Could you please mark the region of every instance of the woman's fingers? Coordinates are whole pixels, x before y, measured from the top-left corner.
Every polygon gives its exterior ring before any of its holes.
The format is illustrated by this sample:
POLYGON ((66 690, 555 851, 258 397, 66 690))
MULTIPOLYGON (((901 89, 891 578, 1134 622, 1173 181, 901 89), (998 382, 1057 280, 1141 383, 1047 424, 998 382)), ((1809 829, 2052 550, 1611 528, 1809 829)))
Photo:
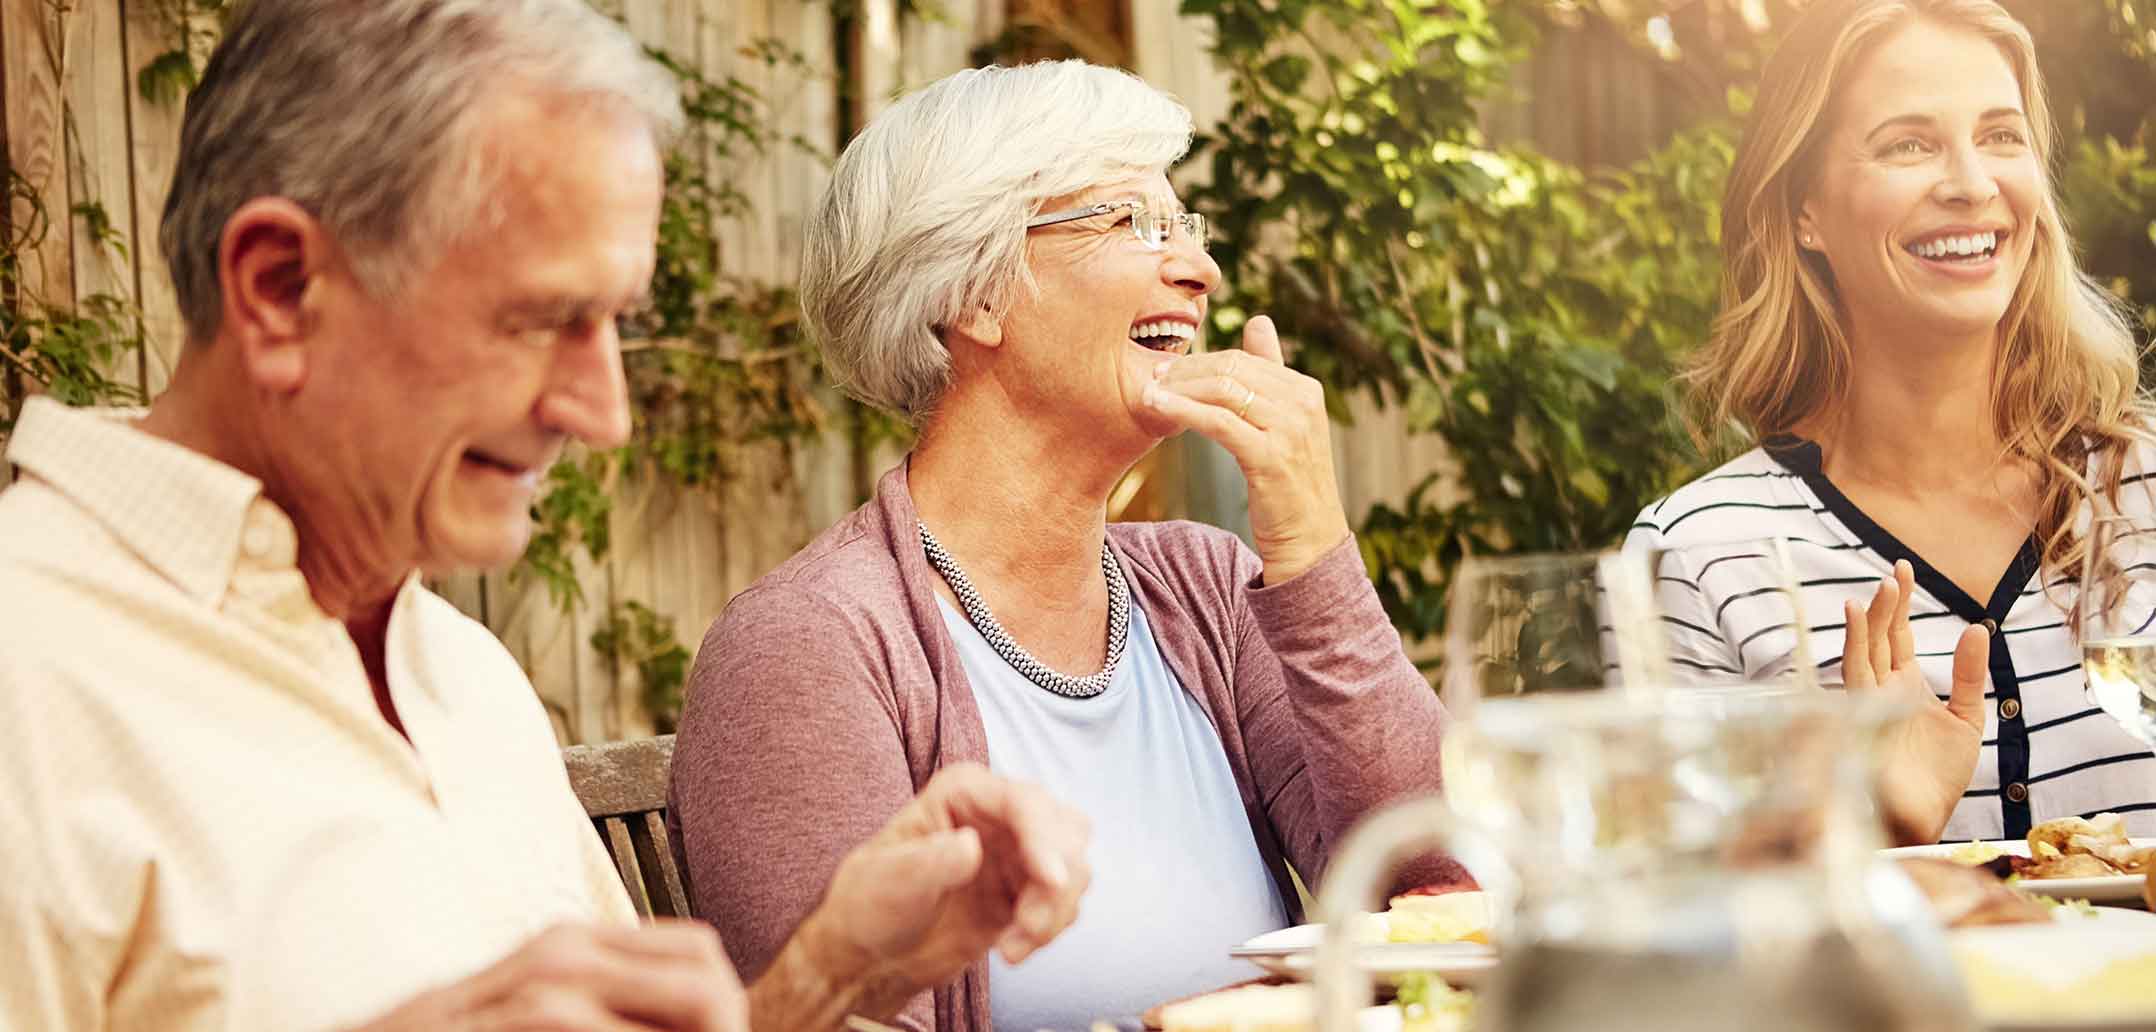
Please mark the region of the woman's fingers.
POLYGON ((1238 380, 1223 376, 1212 376, 1203 378, 1161 382, 1153 386, 1155 390, 1175 393, 1199 402, 1218 407, 1261 429, 1271 429, 1279 426, 1289 415, 1287 408, 1256 389, 1238 380))
POLYGON ((1881 582, 1867 611, 1867 643, 1873 671, 1882 683, 1894 668, 1891 639, 1899 591, 1893 578, 1884 578, 1881 582))
POLYGON ((1898 597, 1890 632, 1891 646, 1891 662, 1896 669, 1915 662, 1915 642, 1910 620, 1911 601, 1914 594, 1913 568, 1905 559, 1895 563, 1895 575, 1898 597))
POLYGON ((1981 732, 1985 721, 1984 696, 1987 676, 1990 635, 1982 626, 1972 625, 1964 630, 1955 650, 1950 697, 1946 707, 1956 717, 1981 732))
POLYGON ((1844 605, 1844 636, 1842 664, 1845 688, 1850 691, 1868 691, 1878 683, 1872 671, 1868 621, 1865 609, 1856 601, 1846 601, 1844 605))
POLYGON ((1200 433, 1228 450, 1246 471, 1257 458, 1265 440, 1263 431, 1228 406, 1193 397, 1185 391, 1156 382, 1145 387, 1144 401, 1153 410, 1182 428, 1200 433))
POLYGON ((1245 323, 1242 333, 1242 350, 1266 360, 1270 365, 1284 366, 1284 354, 1276 328, 1269 316, 1259 315, 1250 319, 1245 323))

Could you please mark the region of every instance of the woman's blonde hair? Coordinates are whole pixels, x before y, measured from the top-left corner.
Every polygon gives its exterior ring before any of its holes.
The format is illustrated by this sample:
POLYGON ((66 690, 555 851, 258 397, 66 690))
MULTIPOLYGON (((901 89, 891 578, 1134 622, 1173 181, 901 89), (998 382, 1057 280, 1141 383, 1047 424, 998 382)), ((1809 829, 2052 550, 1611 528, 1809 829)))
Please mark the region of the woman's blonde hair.
MULTIPOLYGON (((1995 44, 2014 69, 2037 158, 2051 168, 2057 138, 2029 33, 1993 0, 1817 0, 1802 13, 1763 71, 1760 90, 1724 194, 1722 305, 1710 339, 1685 371, 1692 432, 1702 447, 1733 429, 1757 440, 1788 432, 1846 398, 1851 372, 1850 342, 1838 315, 1838 294, 1824 259, 1799 249, 1798 214, 1813 183, 1839 91, 1856 68, 1893 31, 1918 20, 1979 35, 1995 44)), ((2080 270, 2055 192, 2047 174, 2034 222, 2032 257, 2003 317, 1991 396, 1994 419, 2009 454, 2034 460, 2041 467, 2036 532, 2046 569, 2078 570, 2082 545, 2072 524, 2076 507, 2099 490, 2114 504, 2130 444, 2147 438, 2149 405, 2139 388, 2136 343, 2113 298, 2080 270), (2094 486, 2084 474, 2092 456, 2103 456, 2094 486)))

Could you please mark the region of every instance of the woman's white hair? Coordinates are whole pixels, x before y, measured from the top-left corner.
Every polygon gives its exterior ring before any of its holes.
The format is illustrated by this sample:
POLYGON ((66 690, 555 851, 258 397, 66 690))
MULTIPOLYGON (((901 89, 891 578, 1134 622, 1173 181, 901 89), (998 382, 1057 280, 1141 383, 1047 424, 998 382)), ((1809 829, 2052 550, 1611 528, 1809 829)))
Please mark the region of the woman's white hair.
POLYGON ((349 254, 362 285, 377 298, 393 298, 462 234, 486 231, 496 175, 474 124, 495 91, 518 89, 565 102, 611 106, 645 119, 661 147, 683 123, 676 80, 619 26, 580 0, 248 0, 238 6, 186 107, 178 159, 159 234, 190 340, 206 342, 215 334, 222 305, 217 263, 225 224, 240 206, 259 196, 283 197, 310 211, 349 254))
POLYGON ((962 70, 903 98, 871 122, 848 146, 806 228, 800 287, 805 319, 840 387, 919 426, 949 383, 950 358, 939 332, 966 313, 981 309, 1000 319, 1019 289, 1034 289, 1026 258, 1024 223, 1047 201, 1117 179, 1160 172, 1187 153, 1192 133, 1191 115, 1176 99, 1124 71, 1071 61, 962 70))

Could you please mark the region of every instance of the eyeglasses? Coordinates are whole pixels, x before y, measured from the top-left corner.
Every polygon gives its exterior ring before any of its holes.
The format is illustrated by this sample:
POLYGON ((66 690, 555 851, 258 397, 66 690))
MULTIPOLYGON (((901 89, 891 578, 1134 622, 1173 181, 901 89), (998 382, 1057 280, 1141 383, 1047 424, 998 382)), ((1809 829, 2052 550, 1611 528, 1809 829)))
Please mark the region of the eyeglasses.
POLYGON ((1144 202, 1136 200, 1121 200, 1095 204, 1090 206, 1039 215, 1025 223, 1028 230, 1124 211, 1130 211, 1130 224, 1137 239, 1150 250, 1161 250, 1166 247, 1175 229, 1179 227, 1186 238, 1203 251, 1208 244, 1208 224, 1204 215, 1193 212, 1153 213, 1144 202))

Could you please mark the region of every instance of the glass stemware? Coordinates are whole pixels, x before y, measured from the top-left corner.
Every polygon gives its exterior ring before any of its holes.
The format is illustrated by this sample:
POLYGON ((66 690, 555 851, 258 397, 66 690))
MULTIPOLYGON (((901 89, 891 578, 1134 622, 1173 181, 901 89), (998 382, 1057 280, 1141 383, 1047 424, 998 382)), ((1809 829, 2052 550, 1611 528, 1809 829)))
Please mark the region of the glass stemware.
POLYGON ((2156 748, 2156 515, 2102 517, 2091 522, 2076 610, 2087 690, 2092 702, 2141 742, 2156 748))

